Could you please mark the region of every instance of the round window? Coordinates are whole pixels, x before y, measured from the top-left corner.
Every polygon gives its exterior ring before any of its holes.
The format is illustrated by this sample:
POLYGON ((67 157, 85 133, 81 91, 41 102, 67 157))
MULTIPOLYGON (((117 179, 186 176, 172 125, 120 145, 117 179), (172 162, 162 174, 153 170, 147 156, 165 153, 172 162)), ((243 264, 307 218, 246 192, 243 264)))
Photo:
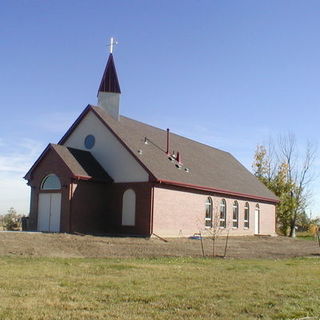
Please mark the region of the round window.
POLYGON ((87 149, 89 149, 93 148, 93 147, 95 143, 95 137, 92 135, 87 135, 84 141, 84 144, 87 149))

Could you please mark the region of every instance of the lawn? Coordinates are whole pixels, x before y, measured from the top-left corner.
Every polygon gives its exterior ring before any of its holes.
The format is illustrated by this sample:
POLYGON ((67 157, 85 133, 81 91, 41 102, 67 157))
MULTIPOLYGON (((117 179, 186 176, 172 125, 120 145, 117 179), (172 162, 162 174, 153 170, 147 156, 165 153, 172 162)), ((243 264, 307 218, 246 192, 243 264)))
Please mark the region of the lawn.
POLYGON ((129 258, 123 259, 23 257, 0 257, 0 319, 229 319, 296 319, 309 316, 320 320, 320 257, 296 258, 279 260, 263 259, 230 259, 176 258, 172 257, 162 258, 129 258))

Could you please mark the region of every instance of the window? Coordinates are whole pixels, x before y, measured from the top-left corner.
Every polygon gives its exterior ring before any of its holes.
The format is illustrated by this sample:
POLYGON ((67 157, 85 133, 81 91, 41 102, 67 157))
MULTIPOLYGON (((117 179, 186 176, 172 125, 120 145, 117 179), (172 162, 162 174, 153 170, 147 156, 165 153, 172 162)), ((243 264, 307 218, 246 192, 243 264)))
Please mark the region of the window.
POLYGON ((249 227, 249 203, 247 202, 245 203, 244 212, 244 228, 248 229, 249 227))
POLYGON ((54 174, 49 174, 42 180, 40 188, 42 190, 57 190, 61 189, 61 184, 59 178, 54 174))
POLYGON ((131 189, 129 189, 124 192, 123 196, 122 207, 122 225, 127 226, 133 226, 135 225, 135 221, 136 201, 136 196, 135 192, 131 189))
POLYGON ((211 228, 212 226, 212 219, 213 205, 211 197, 208 197, 206 202, 205 205, 205 227, 207 227, 211 228))
POLYGON ((237 201, 234 201, 233 206, 233 228, 238 228, 239 220, 239 206, 237 201))
POLYGON ((90 149, 92 149, 95 144, 95 137, 92 135, 88 135, 85 137, 84 144, 85 148, 90 149))
POLYGON ((220 227, 225 228, 226 228, 226 203, 225 199, 222 199, 220 205, 220 227))

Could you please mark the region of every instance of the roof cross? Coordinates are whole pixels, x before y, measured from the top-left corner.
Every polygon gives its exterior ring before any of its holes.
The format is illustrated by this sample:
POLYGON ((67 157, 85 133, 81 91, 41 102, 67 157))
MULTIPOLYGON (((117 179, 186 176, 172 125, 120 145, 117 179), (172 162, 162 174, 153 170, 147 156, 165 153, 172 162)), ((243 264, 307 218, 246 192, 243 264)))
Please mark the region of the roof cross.
POLYGON ((118 43, 118 41, 112 37, 111 36, 110 43, 110 44, 106 46, 110 47, 110 54, 114 53, 113 52, 113 48, 115 44, 116 46, 118 43))

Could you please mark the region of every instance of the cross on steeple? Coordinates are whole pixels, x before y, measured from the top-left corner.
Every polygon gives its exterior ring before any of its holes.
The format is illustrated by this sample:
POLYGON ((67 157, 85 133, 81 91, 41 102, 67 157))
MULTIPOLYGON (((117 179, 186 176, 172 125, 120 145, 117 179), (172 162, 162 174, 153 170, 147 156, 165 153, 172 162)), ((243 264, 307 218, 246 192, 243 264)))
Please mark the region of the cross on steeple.
POLYGON ((107 46, 110 47, 110 54, 114 53, 113 52, 113 46, 118 44, 118 40, 117 42, 113 37, 111 37, 110 42, 111 43, 107 46))
POLYGON ((118 42, 112 37, 110 40, 110 44, 106 45, 110 48, 110 53, 108 59, 100 84, 97 95, 98 99, 98 106, 105 110, 106 112, 116 120, 119 120, 119 109, 120 95, 121 93, 114 61, 112 51, 113 53, 113 48, 118 42))

